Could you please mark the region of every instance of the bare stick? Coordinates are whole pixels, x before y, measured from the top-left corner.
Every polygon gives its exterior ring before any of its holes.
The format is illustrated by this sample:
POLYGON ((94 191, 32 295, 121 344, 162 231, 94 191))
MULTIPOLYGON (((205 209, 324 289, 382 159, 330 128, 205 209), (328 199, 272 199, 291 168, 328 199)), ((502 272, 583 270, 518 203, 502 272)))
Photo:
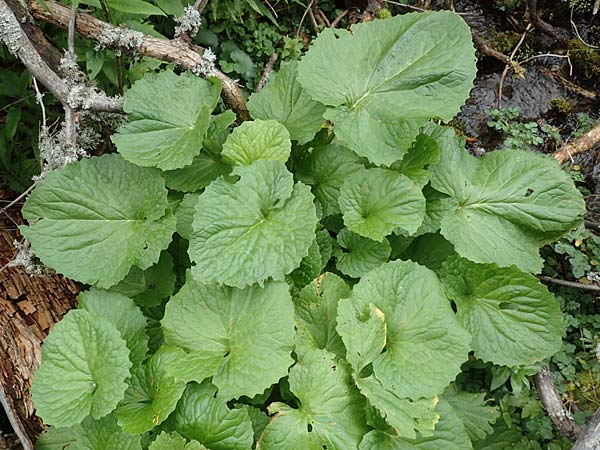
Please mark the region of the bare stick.
MULTIPOLYGON (((65 143, 68 148, 75 149, 77 144, 77 137, 75 121, 75 114, 73 109, 68 104, 64 104, 65 116, 65 143)), ((68 28, 68 53, 67 58, 68 58, 75 62, 76 58, 74 42, 75 32, 75 26, 77 14, 77 9, 74 1, 71 7, 68 28)))
POLYGON ((591 418, 588 423, 585 429, 581 433, 575 444, 571 450, 597 450, 600 442, 600 409, 598 409, 591 418))
POLYGON ((549 416, 557 430, 564 436, 573 441, 577 438, 581 431, 580 427, 576 424, 572 415, 565 407, 556 391, 552 374, 545 363, 541 369, 540 373, 536 374, 533 378, 537 393, 549 416))
POLYGON ((274 65, 278 58, 278 53, 274 52, 270 57, 265 67, 262 75, 256 88, 256 92, 260 92, 268 81, 270 73, 272 72, 274 65))
MULTIPOLYGON (((134 48, 125 48, 117 42, 109 44, 109 48, 133 51, 139 55, 151 57, 162 61, 171 62, 186 70, 196 70, 204 60, 196 49, 205 50, 201 47, 192 46, 178 39, 171 40, 158 38, 139 33, 139 44, 134 48)), ((239 120, 248 120, 250 116, 247 110, 245 99, 237 83, 219 70, 215 70, 214 75, 220 79, 222 84, 222 96, 224 101, 238 116, 239 120)), ((48 22, 63 28, 67 28, 69 13, 69 9, 53 0, 46 0, 43 7, 35 0, 29 2, 28 6, 33 16, 40 20, 48 22)), ((75 31, 83 37, 98 42, 105 33, 119 34, 123 32, 122 28, 107 23, 97 19, 91 15, 78 13, 75 31)))
POLYGON ((28 195, 33 189, 35 186, 35 184, 33 184, 25 191, 13 200, 6 206, 0 210, 0 212, 5 213, 13 206, 28 195))
POLYGON ((600 292, 600 286, 597 285, 587 284, 548 277, 546 276, 539 276, 539 279, 546 282, 562 286, 591 291, 596 292, 600 292))
POLYGON ((202 13, 206 7, 208 3, 208 0, 196 0, 194 7, 199 13, 202 13))
POLYGON ((508 56, 491 48, 482 38, 474 34, 473 35, 473 40, 479 51, 484 54, 495 58, 507 65, 509 65, 513 63, 508 56))
POLYGON ((499 82, 498 93, 498 99, 497 106, 500 110, 501 106, 504 81, 510 67, 514 67, 512 64, 515 55, 524 41, 526 36, 530 29, 530 25, 529 24, 525 31, 509 56, 509 60, 510 64, 506 64, 502 74, 499 82))
POLYGON ((302 26, 303 23, 306 17, 314 2, 314 0, 311 0, 308 6, 304 12, 299 23, 298 28, 296 34, 296 38, 298 38, 299 37, 302 26))
MULTIPOLYGON (((319 27, 316 20, 312 7, 311 6, 308 10, 309 20, 314 33, 317 34, 319 33, 319 27)), ((325 24, 321 22, 321 26, 325 27, 325 24)))
POLYGON ((341 13, 341 14, 337 16, 331 24, 332 29, 333 28, 336 28, 337 26, 341 21, 349 12, 348 8, 341 13))
POLYGON ((320 8, 319 10, 318 8, 317 15, 321 17, 321 18, 324 22, 326 26, 327 27, 331 27, 331 23, 325 14, 320 8))
POLYGON ((570 23, 573 30, 578 39, 587 47, 594 49, 599 49, 600 47, 587 43, 581 36, 577 27, 574 21, 573 20, 573 16, 574 6, 572 6, 571 10, 570 19, 570 23))
POLYGON ((519 61, 519 64, 523 65, 533 60, 548 57, 560 58, 564 59, 566 58, 570 69, 569 72, 569 76, 572 76, 573 72, 573 67, 569 55, 562 55, 550 53, 544 53, 546 54, 541 54, 535 55, 525 59, 526 60, 519 61))
POLYGON ((401 7, 415 11, 422 12, 426 11, 425 9, 418 7, 406 4, 401 3, 391 0, 382 0, 386 3, 392 4, 401 7))
POLYGON ((561 164, 571 160, 574 155, 586 152, 596 145, 600 140, 600 123, 599 123, 586 133, 573 141, 568 143, 563 146, 552 155, 561 164))

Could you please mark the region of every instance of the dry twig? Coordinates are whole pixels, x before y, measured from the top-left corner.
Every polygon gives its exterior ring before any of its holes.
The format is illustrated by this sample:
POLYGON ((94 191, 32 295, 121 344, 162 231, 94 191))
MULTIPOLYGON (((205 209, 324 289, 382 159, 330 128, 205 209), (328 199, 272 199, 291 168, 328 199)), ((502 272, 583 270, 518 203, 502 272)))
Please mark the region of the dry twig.
POLYGON ((336 28, 337 26, 341 21, 349 12, 348 8, 341 13, 341 14, 337 16, 331 24, 332 29, 333 28, 336 28))
POLYGON ((497 108, 500 109, 501 105, 504 81, 508 71, 511 67, 516 68, 513 63, 514 57, 519 49, 523 43, 527 34, 531 30, 530 25, 529 24, 525 31, 511 53, 509 57, 509 63, 506 64, 502 74, 499 82, 498 93, 497 108))
POLYGON ((596 292, 600 292, 600 286, 597 285, 587 284, 576 282, 559 279, 545 276, 539 276, 539 280, 562 286, 591 291, 596 292))
POLYGON ((586 152, 600 142, 600 123, 598 123, 589 131, 573 141, 568 143, 563 146, 552 155, 561 164, 571 160, 574 155, 586 152))
POLYGON ((278 53, 274 52, 270 57, 265 67, 262 75, 256 88, 256 92, 260 92, 263 89, 269 78, 269 76, 273 69, 274 65, 278 58, 278 53))

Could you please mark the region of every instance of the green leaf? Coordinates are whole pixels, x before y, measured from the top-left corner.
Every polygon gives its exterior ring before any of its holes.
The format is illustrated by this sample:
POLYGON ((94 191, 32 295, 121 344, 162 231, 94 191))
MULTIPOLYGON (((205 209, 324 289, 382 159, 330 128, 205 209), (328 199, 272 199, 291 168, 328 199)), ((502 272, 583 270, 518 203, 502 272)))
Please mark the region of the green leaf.
POLYGON ((36 450, 141 450, 140 437, 123 432, 117 424, 115 417, 111 415, 107 415, 101 419, 95 420, 90 417, 85 418, 82 423, 69 428, 61 428, 51 427, 42 434, 36 442, 36 450))
POLYGON ((321 264, 321 256, 318 242, 317 243, 316 237, 309 249, 308 255, 302 259, 298 268, 291 272, 288 278, 297 288, 302 288, 308 284, 318 276, 321 272, 322 267, 321 264))
POLYGON ((151 4, 147 2, 140 0, 106 0, 108 6, 118 11, 119 11, 131 14, 146 15, 159 15, 163 16, 165 15, 162 10, 151 4))
POLYGON ((269 416, 259 408, 245 404, 239 404, 239 403, 235 405, 237 409, 241 409, 246 410, 252 422, 254 437, 254 441, 258 440, 260 436, 270 421, 269 416))
POLYGON ((98 419, 111 412, 123 397, 127 385, 125 381, 129 376, 130 361, 128 357, 129 351, 119 333, 106 319, 92 315, 84 310, 72 310, 57 324, 44 342, 42 350, 42 364, 35 374, 31 391, 36 413, 48 425, 70 426, 79 423, 88 415, 98 419))
POLYGON ((339 204, 343 215, 344 223, 350 230, 361 235, 380 242, 397 227, 402 229, 411 234, 417 230, 423 221, 425 213, 425 200, 419 188, 408 178, 390 170, 374 168, 365 170, 345 182, 342 187, 339 199, 339 204))
POLYGON ((337 240, 341 248, 340 252, 336 257, 337 261, 336 266, 342 273, 351 277, 358 278, 381 265, 387 261, 391 252, 391 247, 388 241, 384 239, 381 243, 364 237, 343 228, 337 236, 337 240))
POLYGON ((428 169, 429 165, 436 162, 440 159, 440 150, 436 141, 432 138, 424 134, 419 134, 409 151, 401 161, 392 164, 391 169, 405 175, 413 181, 419 188, 423 188, 429 181, 431 173, 428 169))
POLYGON ((450 385, 444 393, 444 399, 450 404, 452 408, 464 425, 467 432, 472 441, 482 440, 495 431, 490 424, 494 424, 501 414, 497 407, 489 406, 485 400, 485 393, 472 393, 459 391, 454 385, 450 385))
POLYGON ((170 375, 168 368, 163 363, 163 359, 159 356, 155 358, 154 354, 144 365, 133 370, 129 385, 124 398, 119 404, 115 413, 121 426, 124 430, 133 434, 140 434, 150 430, 164 421, 175 408, 186 386, 186 381, 177 380, 170 375))
POLYGON ((188 442, 176 432, 169 434, 162 432, 150 446, 148 450, 207 450, 198 441, 192 440, 188 442))
POLYGON ((323 115, 325 108, 322 104, 312 100, 308 94, 303 90, 297 79, 298 62, 284 62, 278 73, 270 75, 270 80, 260 92, 251 95, 248 102, 248 108, 254 119, 275 119, 286 127, 292 140, 296 140, 300 144, 304 144, 312 140, 317 131, 321 128, 324 122, 323 115))
POLYGON ((508 428, 504 421, 499 421, 494 430, 494 433, 482 441, 476 441, 473 447, 477 450, 531 450, 535 448, 530 440, 520 432, 516 427, 508 428))
POLYGON ((181 0, 155 0, 156 3, 166 14, 174 16, 181 16, 184 12, 184 8, 181 0))
POLYGON ((439 233, 433 234, 424 234, 414 239, 402 254, 401 258, 405 260, 409 259, 419 264, 423 265, 437 273, 441 269, 444 262, 448 257, 456 254, 452 245, 439 233))
POLYGON ((435 233, 439 231, 441 227, 441 222, 445 215, 455 210, 456 206, 456 201, 444 194, 433 189, 429 183, 422 191, 426 201, 426 210, 424 219, 422 224, 414 235, 415 237, 429 233, 435 233))
POLYGON ((228 134, 229 127, 235 119, 235 114, 230 110, 215 116, 211 116, 211 120, 206 136, 203 141, 203 148, 198 156, 196 156, 190 165, 179 169, 164 171, 163 175, 167 187, 176 190, 184 192, 194 192, 204 188, 221 176, 229 174, 233 170, 231 166, 223 161, 221 155, 222 146, 228 134))
POLYGON ((325 448, 333 450, 355 449, 366 430, 363 405, 358 393, 351 383, 348 369, 344 363, 336 360, 332 354, 324 350, 315 350, 304 355, 290 371, 289 380, 290 388, 300 402, 298 410, 283 403, 274 403, 269 406, 269 412, 275 415, 267 426, 256 448, 262 450, 299 449, 306 450, 321 450, 325 448))
POLYGON ((336 135, 345 144, 375 164, 390 164, 402 158, 419 132, 419 125, 431 118, 450 120, 458 111, 468 96, 476 72, 474 52, 469 28, 458 15, 446 11, 401 15, 387 19, 354 25, 351 30, 327 29, 314 40, 310 50, 298 65, 299 83, 313 99, 330 107, 325 116, 334 122, 336 135))
POLYGON ((221 87, 220 81, 214 77, 204 80, 189 72, 178 75, 169 70, 158 74, 152 73, 146 74, 143 79, 135 83, 125 94, 124 110, 128 115, 128 122, 121 126, 111 138, 124 158, 140 166, 154 166, 165 170, 181 168, 190 164, 199 153, 210 122, 211 113, 214 109, 220 97, 221 87))
POLYGON ((281 163, 274 161, 257 161, 251 165, 237 167, 234 172, 240 179, 234 184, 221 179, 215 181, 200 195, 193 224, 194 231, 190 241, 189 251, 190 257, 196 264, 192 269, 197 279, 206 283, 215 282, 240 287, 263 281, 270 277, 275 280, 281 280, 300 264, 303 257, 307 255, 314 238, 317 220, 313 199, 308 187, 300 183, 293 184, 293 177, 281 163))
POLYGON ((156 306, 160 304, 163 299, 170 296, 175 288, 176 276, 174 272, 174 266, 173 259, 167 251, 163 251, 160 256, 159 261, 154 265, 145 270, 133 266, 127 276, 120 282, 116 285, 111 287, 110 290, 121 293, 133 299, 138 305, 149 306, 156 306))
POLYGON ((339 302, 337 331, 341 336, 348 351, 348 359, 357 374, 371 364, 374 376, 385 389, 395 393, 398 397, 416 400, 422 397, 432 397, 443 390, 459 373, 461 364, 468 358, 470 336, 460 325, 454 314, 437 278, 433 272, 412 262, 404 261, 393 261, 385 264, 369 273, 356 284, 350 297, 339 302), (368 320, 379 320, 383 323, 378 340, 357 339, 361 333, 369 333, 373 326, 368 320))
POLYGON ((560 169, 556 161, 550 157, 523 151, 501 151, 488 153, 479 158, 472 157, 453 136, 453 132, 437 129, 438 139, 445 142, 440 163, 435 166, 432 181, 433 188, 451 196, 456 203, 455 208, 444 216, 441 223, 441 232, 454 246, 458 254, 473 261, 483 263, 495 263, 502 267, 514 265, 527 272, 539 273, 543 263, 538 249, 545 244, 555 241, 580 223, 585 209, 583 198, 568 175, 560 169))
POLYGON ((473 448, 468 435, 461 421, 452 408, 443 398, 438 404, 436 408, 440 416, 440 420, 436 426, 435 430, 431 436, 418 436, 414 439, 409 439, 393 436, 382 431, 376 430, 371 431, 365 435, 359 447, 360 450, 469 450, 473 448))
POLYGON ((87 159, 67 165, 51 172, 37 184, 22 209, 23 215, 29 222, 29 227, 20 227, 21 232, 30 243, 37 256, 48 266, 70 278, 101 287, 110 287, 123 279, 134 265, 144 269, 158 261, 161 251, 167 247, 175 228, 175 219, 168 207, 167 192, 157 171, 151 169, 138 167, 123 160, 120 156, 112 154, 87 159))
POLYGON ((290 136, 285 127, 275 120, 256 120, 244 122, 232 131, 223 146, 222 154, 225 161, 235 165, 249 165, 258 160, 272 160, 285 163, 290 156, 291 148, 290 136))
POLYGON ((193 383, 188 385, 175 411, 169 420, 176 431, 188 439, 194 439, 211 450, 247 450, 251 448, 253 443, 253 432, 252 423, 245 409, 228 409, 224 400, 221 396, 217 396, 217 388, 207 380, 201 384, 193 383))
POLYGON ((294 334, 293 307, 287 284, 268 281, 262 288, 256 285, 242 289, 202 284, 190 277, 188 272, 188 281, 167 305, 162 323, 166 343, 178 346, 201 357, 218 360, 220 364, 217 371, 206 376, 214 375, 212 381, 219 389, 219 394, 227 399, 238 398, 243 395, 252 396, 261 392, 287 374, 288 367, 293 363, 292 356, 294 334))
POLYGON ((549 357, 560 349, 563 331, 562 316, 559 303, 547 289, 536 277, 519 271, 516 267, 500 268, 494 264, 476 264, 462 258, 451 257, 444 264, 442 278, 447 294, 456 304, 458 318, 473 337, 472 344, 476 356, 486 361, 508 366, 529 365, 549 357))
POLYGON ((4 124, 4 133, 8 141, 12 141, 16 133, 19 124, 21 119, 21 106, 15 106, 8 109, 5 119, 4 124))
POLYGON ((177 219, 177 231, 179 235, 188 240, 190 239, 193 232, 193 220, 195 212, 195 208, 201 193, 194 192, 185 194, 182 200, 175 210, 175 215, 177 219))
POLYGON ((312 191, 322 207, 324 216, 329 216, 340 212, 338 201, 341 187, 347 180, 352 179, 363 169, 358 157, 354 152, 345 148, 331 144, 323 147, 314 148, 308 157, 297 162, 297 176, 300 181, 312 186, 312 191))
POLYGON ((146 319, 140 310, 131 299, 120 294, 107 291, 93 289, 82 293, 78 296, 79 304, 79 308, 85 310, 92 316, 96 316, 104 318, 118 330, 122 338, 124 339, 129 350, 129 357, 134 366, 140 365, 145 358, 148 350, 148 337, 145 332, 146 324, 146 319))
POLYGON ((337 306, 339 299, 348 297, 351 292, 350 287, 337 275, 330 273, 324 273, 301 291, 298 296, 294 298, 294 303, 296 327, 296 347, 295 352, 301 357, 312 350, 322 349, 333 353, 342 358, 345 356, 345 349, 340 337, 336 331, 336 322, 337 306))

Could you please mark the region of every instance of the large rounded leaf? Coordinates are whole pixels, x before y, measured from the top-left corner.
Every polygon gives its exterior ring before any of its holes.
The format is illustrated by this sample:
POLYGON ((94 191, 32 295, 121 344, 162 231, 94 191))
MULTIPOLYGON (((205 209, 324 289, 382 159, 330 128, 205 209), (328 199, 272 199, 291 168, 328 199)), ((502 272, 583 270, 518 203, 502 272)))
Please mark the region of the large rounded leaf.
POLYGON ((494 264, 476 264, 462 258, 451 257, 444 264, 442 278, 448 296, 456 302, 458 318, 473 337, 472 345, 477 357, 496 364, 509 366, 530 365, 549 357, 561 348, 563 331, 562 316, 559 303, 547 289, 536 277, 519 271, 516 267, 500 268, 494 264))
POLYGON ((128 357, 129 351, 119 333, 107 320, 97 316, 93 316, 85 310, 72 310, 55 327, 44 342, 42 350, 42 364, 35 374, 32 386, 32 397, 38 414, 47 425, 69 426, 80 423, 88 414, 98 420, 112 411, 123 397, 127 385, 125 381, 129 376, 130 361, 128 357))
POLYGON ((213 382, 219 389, 220 395, 229 399, 245 395, 251 397, 262 392, 287 374, 288 367, 292 365, 291 353, 293 349, 294 333, 293 304, 286 283, 269 282, 262 288, 257 285, 243 289, 200 284, 188 275, 188 281, 167 305, 162 325, 167 343, 177 345, 192 353, 205 358, 216 359, 218 365, 213 377, 213 382))
POLYGON ((133 165, 125 161, 118 155, 111 154, 82 160, 51 172, 35 188, 22 209, 23 215, 30 225, 21 229, 22 234, 28 239, 35 253, 45 264, 68 277, 89 284, 95 284, 100 287, 110 287, 123 279, 134 265, 144 269, 158 261, 161 251, 168 246, 175 228, 175 218, 168 208, 167 191, 158 171, 133 165))
POLYGON ((317 219, 312 196, 308 187, 300 183, 294 184, 292 175, 281 162, 261 160, 247 166, 240 166, 233 172, 240 177, 235 184, 222 179, 217 180, 207 187, 198 199, 189 250, 190 257, 196 264, 192 269, 197 279, 206 283, 215 282, 233 286, 242 287, 271 278, 281 280, 300 264, 303 257, 307 255, 314 238, 317 219))
POLYGON ((218 102, 221 89, 220 81, 214 77, 207 80, 200 78, 189 72, 178 75, 169 70, 158 74, 152 73, 147 74, 130 88, 125 95, 124 109, 128 116, 128 122, 121 126, 112 138, 119 152, 126 159, 138 165, 158 167, 165 170, 179 168, 189 165, 199 153, 210 122, 211 114, 218 102))
POLYGON ((356 373, 360 373, 371 365, 374 376, 384 387, 402 398, 406 397, 416 400, 422 397, 431 397, 442 392, 460 371, 461 364, 468 358, 470 336, 457 321, 435 273, 410 261, 395 261, 387 263, 364 276, 354 288, 351 298, 339 301, 337 329, 348 350, 348 358, 356 373), (377 330, 378 339, 357 339, 363 328, 377 330), (380 327, 374 329, 372 321, 379 321, 380 327))
POLYGON ((223 146, 222 155, 224 160, 235 165, 249 165, 258 160, 273 160, 285 163, 290 156, 291 148, 290 134, 285 127, 275 120, 257 120, 245 122, 234 130, 228 137, 223 146))

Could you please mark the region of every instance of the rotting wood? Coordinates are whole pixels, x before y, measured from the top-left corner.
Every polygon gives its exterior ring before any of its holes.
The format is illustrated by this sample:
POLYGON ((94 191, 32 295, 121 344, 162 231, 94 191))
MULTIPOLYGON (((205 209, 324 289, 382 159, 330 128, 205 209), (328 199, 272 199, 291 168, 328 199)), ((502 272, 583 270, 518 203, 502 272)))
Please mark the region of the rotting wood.
MULTIPOLYGON (((159 60, 173 63, 182 68, 189 70, 196 69, 203 60, 202 55, 196 50, 205 51, 201 47, 193 46, 179 39, 161 39, 143 34, 140 45, 134 50, 138 55, 151 57, 159 60)), ((70 16, 70 8, 64 6, 51 0, 46 0, 43 6, 35 1, 29 1, 28 6, 29 10, 36 19, 56 25, 64 29, 68 27, 70 16)), ((239 120, 248 120, 250 116, 246 107, 245 99, 237 83, 222 72, 216 69, 215 74, 222 82, 222 96, 224 101, 237 115, 239 120)), ((89 14, 78 13, 76 18, 75 31, 84 38, 97 42, 106 31, 119 32, 120 28, 97 19, 89 14)))
POLYGON ((581 428, 576 424, 572 415, 565 407, 556 391, 552 374, 548 366, 544 364, 540 372, 533 378, 536 390, 541 401, 555 427, 560 434, 573 441, 578 437, 581 432, 581 428))
MULTIPOLYGON (((30 394, 30 389, 33 373, 41 363, 41 343, 53 326, 57 322, 71 309, 76 306, 77 286, 74 282, 58 275, 43 277, 32 277, 20 268, 8 268, 0 272, 0 402, 25 450, 33 450, 33 443, 44 428, 41 420, 36 416, 30 394)), ((7 230, 6 222, 0 221, 0 265, 4 266, 14 255, 13 240, 18 237, 15 232, 7 230)))

